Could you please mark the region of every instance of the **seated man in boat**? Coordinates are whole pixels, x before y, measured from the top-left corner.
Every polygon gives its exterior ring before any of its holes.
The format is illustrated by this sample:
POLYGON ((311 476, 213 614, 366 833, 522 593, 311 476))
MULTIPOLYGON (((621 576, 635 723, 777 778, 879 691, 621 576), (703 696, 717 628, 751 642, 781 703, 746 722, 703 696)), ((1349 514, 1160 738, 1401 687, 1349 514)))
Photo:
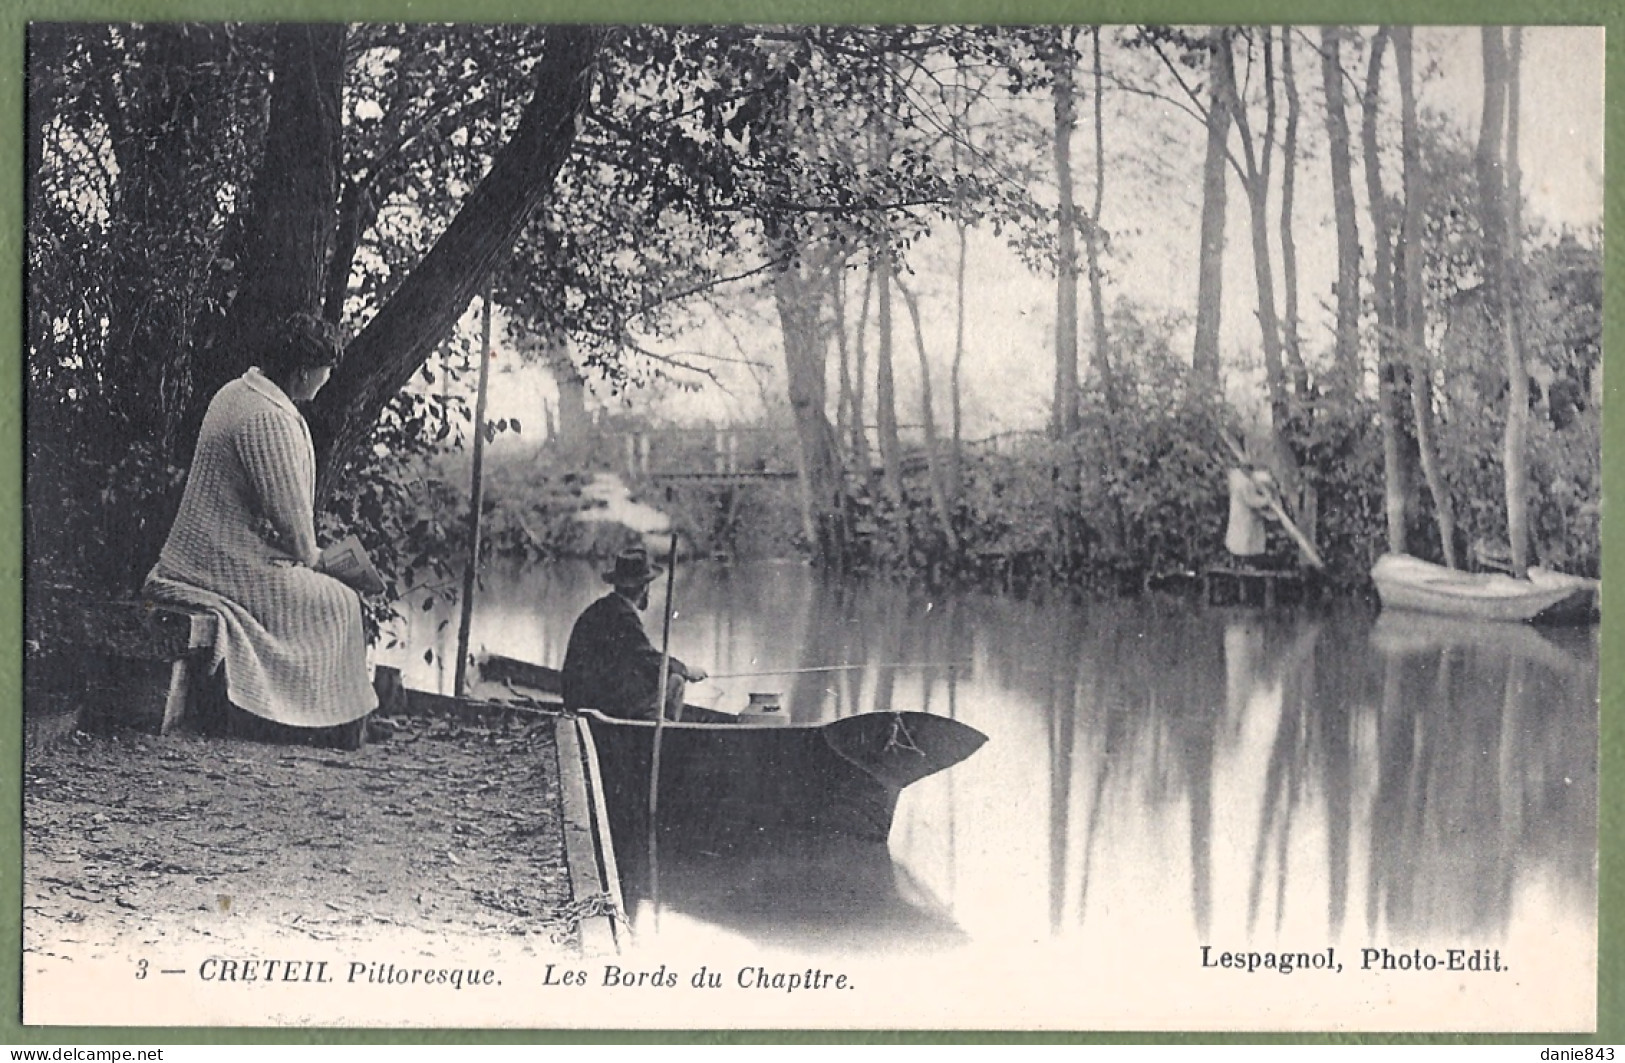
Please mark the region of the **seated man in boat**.
POLYGON ((1275 496, 1275 481, 1269 470, 1250 464, 1230 469, 1227 475, 1229 498, 1229 515, 1225 543, 1238 568, 1265 569, 1280 567, 1279 562, 1266 553, 1267 541, 1265 519, 1276 519, 1271 503, 1275 496))
MULTIPOLYGON (((657 695, 662 652, 648 638, 638 614, 649 605, 649 586, 664 570, 650 563, 646 549, 633 549, 617 555, 612 569, 600 575, 614 589, 587 608, 575 623, 568 644, 562 677, 564 707, 568 710, 592 708, 614 717, 655 720, 662 700, 657 695)), ((686 684, 706 679, 707 672, 671 657, 664 700, 666 719, 680 720, 686 684)))

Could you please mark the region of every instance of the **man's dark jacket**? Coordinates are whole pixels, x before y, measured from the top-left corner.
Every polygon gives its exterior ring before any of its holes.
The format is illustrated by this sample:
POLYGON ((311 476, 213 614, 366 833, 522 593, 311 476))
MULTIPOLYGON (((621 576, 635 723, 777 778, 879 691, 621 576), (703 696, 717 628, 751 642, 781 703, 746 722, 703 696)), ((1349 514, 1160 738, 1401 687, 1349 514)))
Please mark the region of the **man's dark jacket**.
MULTIPOLYGON (((576 621, 568 643, 562 678, 563 698, 566 709, 592 708, 617 717, 655 719, 661 652, 650 642, 634 604, 614 590, 588 607, 576 621)), ((686 678, 689 672, 675 656, 670 663, 670 674, 686 678)))

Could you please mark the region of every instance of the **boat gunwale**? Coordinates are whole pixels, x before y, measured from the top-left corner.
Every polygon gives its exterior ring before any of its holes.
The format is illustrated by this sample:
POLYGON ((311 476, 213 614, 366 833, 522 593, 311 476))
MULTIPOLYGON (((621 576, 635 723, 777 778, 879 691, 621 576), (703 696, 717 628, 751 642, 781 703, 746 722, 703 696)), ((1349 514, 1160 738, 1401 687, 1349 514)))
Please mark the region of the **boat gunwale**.
MULTIPOLYGON (((823 730, 846 721, 871 716, 888 716, 902 718, 926 716, 945 719, 953 718, 914 710, 876 710, 817 721, 791 721, 783 719, 773 722, 742 714, 736 716, 728 714, 735 722, 716 721, 710 722, 667 719, 663 724, 663 729, 705 732, 714 731, 729 733, 758 731, 775 733, 823 730)), ((636 719, 611 716, 596 709, 584 708, 573 711, 578 717, 601 721, 614 726, 626 726, 653 731, 658 723, 652 719, 636 719)))

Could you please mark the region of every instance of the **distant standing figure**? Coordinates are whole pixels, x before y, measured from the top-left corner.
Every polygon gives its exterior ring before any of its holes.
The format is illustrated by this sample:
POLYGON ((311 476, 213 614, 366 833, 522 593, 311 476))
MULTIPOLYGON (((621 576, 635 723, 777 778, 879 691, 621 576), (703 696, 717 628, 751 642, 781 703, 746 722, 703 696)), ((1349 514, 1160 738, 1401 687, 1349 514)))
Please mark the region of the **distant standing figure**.
POLYGON ((1229 469, 1227 476, 1229 499, 1229 518, 1225 541, 1226 547, 1238 562, 1249 567, 1267 567, 1265 515, 1270 515, 1270 502, 1273 496, 1274 480, 1268 470, 1247 466, 1229 469))
POLYGON ((325 384, 341 350, 332 327, 314 315, 300 314, 287 317, 266 341, 257 366, 219 390, 206 412, 176 519, 143 591, 149 598, 209 609, 220 619, 211 670, 223 667, 229 704, 261 719, 292 728, 326 730, 317 736, 347 749, 360 746, 376 699, 368 674, 360 601, 355 591, 317 569, 319 555, 314 528, 315 457, 309 429, 295 402, 309 401, 325 384))
MULTIPOLYGON (((614 589, 587 608, 576 621, 569 639, 562 677, 564 707, 569 710, 592 708, 609 715, 629 719, 656 719, 660 702, 657 693, 662 652, 650 642, 638 614, 649 605, 649 584, 665 570, 650 563, 646 549, 633 549, 617 555, 612 569, 600 575, 614 589)), ((664 702, 666 719, 680 720, 687 682, 701 682, 708 673, 671 657, 664 702)))

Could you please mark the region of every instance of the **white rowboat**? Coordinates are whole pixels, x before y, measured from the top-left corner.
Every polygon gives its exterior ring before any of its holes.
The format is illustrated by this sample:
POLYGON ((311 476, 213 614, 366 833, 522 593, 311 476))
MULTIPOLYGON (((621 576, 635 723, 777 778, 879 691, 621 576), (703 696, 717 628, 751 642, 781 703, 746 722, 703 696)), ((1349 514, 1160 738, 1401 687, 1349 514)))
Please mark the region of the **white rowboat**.
POLYGON ((1587 622, 1597 618, 1600 582, 1532 566, 1525 581, 1500 573, 1472 573, 1455 570, 1407 555, 1387 554, 1378 559, 1371 572, 1384 609, 1406 610, 1447 616, 1502 622, 1587 622))

